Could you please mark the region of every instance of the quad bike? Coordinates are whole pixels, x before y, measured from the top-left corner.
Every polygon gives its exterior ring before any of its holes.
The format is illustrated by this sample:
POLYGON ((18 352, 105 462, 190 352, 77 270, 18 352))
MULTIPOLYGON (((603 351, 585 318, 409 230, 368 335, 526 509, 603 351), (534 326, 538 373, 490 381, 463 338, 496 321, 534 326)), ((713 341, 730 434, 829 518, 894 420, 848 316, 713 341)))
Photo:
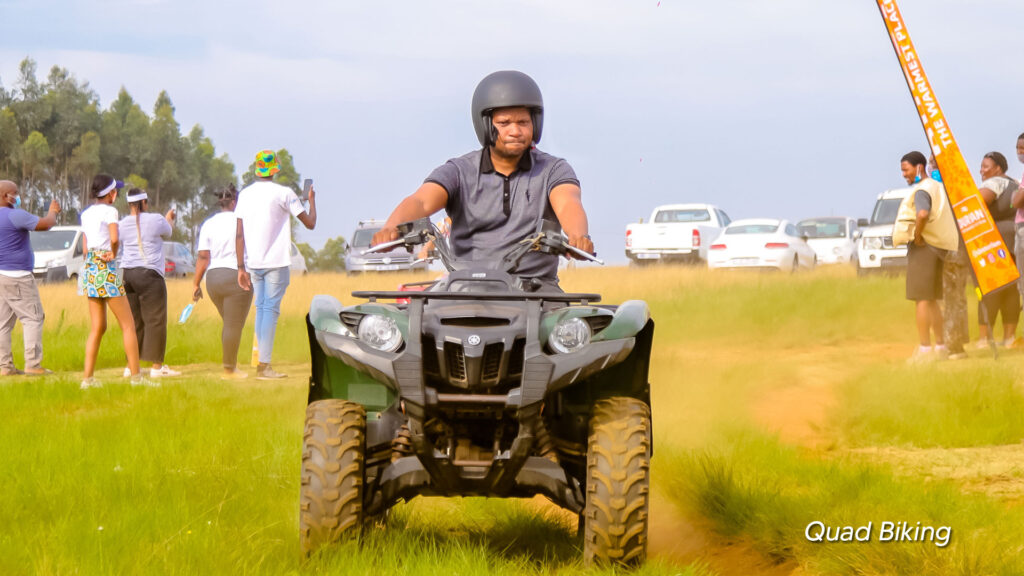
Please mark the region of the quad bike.
POLYGON ((422 292, 353 292, 352 297, 368 301, 345 307, 333 296, 317 295, 306 318, 312 362, 301 471, 300 540, 305 555, 328 543, 358 535, 365 523, 384 514, 392 505, 419 495, 444 496, 530 497, 539 494, 578 515, 586 563, 639 564, 646 556, 652 431, 648 374, 654 324, 645 301, 632 300, 617 306, 597 305, 599 294, 564 293, 535 279, 519 278, 511 273, 525 254, 535 250, 560 256, 572 251, 594 258, 568 245, 557 228, 547 223, 496 261, 461 261, 454 258, 447 241, 426 218, 400 227, 401 239, 369 250, 386 249, 401 244, 411 248, 431 240, 449 274, 422 292), (388 303, 405 298, 408 304, 388 303))

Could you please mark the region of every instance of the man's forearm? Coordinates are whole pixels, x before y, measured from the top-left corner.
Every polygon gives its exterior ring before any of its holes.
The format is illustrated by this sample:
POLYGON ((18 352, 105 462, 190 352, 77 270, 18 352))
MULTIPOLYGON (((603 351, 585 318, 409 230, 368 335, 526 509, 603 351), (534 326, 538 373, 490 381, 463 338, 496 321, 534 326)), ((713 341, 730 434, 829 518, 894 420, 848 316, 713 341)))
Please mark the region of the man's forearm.
POLYGON ((427 208, 420 199, 413 195, 406 198, 399 204, 386 221, 384 228, 395 228, 400 224, 426 217, 431 215, 427 208))

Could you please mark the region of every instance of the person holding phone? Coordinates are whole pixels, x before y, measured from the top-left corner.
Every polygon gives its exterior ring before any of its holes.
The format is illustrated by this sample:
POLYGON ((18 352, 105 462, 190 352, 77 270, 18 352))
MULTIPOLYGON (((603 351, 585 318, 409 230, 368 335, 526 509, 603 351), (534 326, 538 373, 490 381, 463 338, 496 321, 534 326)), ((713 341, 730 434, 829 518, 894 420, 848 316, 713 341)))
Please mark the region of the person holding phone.
POLYGON ((140 360, 151 363, 150 378, 181 376, 181 373, 164 364, 167 335, 167 291, 165 277, 164 240, 171 236, 176 215, 173 208, 163 215, 148 212, 149 204, 148 192, 138 188, 132 188, 128 193, 127 198, 131 213, 119 222, 119 235, 123 245, 121 262, 125 292, 132 311, 140 350, 140 360))
POLYGON ((87 296, 90 319, 90 329, 85 351, 84 377, 80 389, 99 388, 103 384, 93 376, 101 341, 106 329, 108 306, 113 313, 120 327, 132 385, 160 385, 155 381, 143 377, 140 371, 138 342, 131 309, 124 292, 123 282, 116 260, 120 244, 117 210, 113 206, 117 196, 117 190, 124 185, 107 174, 98 174, 92 180, 90 193, 95 202, 81 214, 80 219, 83 232, 83 249, 86 255, 85 264, 80 282, 82 293, 87 296))
POLYGON ((237 191, 233 183, 216 193, 220 212, 206 220, 200 228, 195 276, 193 284, 193 302, 203 298, 201 284, 205 275, 207 291, 223 320, 222 333, 222 379, 244 379, 249 375, 236 367, 242 331, 253 299, 253 293, 240 287, 238 281, 238 259, 236 255, 235 239, 237 222, 234 212, 237 200, 237 191))
POLYGON ((48 230, 56 224, 60 206, 56 201, 51 201, 48 213, 41 218, 22 210, 18 186, 12 181, 0 180, 0 376, 29 375, 40 375, 50 373, 41 366, 43 355, 42 337, 44 314, 35 280, 33 276, 34 255, 30 241, 30 231, 48 230), (14 364, 11 336, 17 320, 22 323, 24 335, 24 370, 18 370, 14 364))
POLYGON ((292 189, 274 182, 272 177, 280 171, 276 153, 271 150, 262 150, 256 156, 254 182, 240 192, 235 209, 236 225, 236 247, 237 281, 242 290, 253 290, 256 309, 256 324, 255 328, 259 358, 256 378, 263 380, 283 378, 287 375, 275 371, 271 366, 273 346, 282 298, 290 281, 291 217, 295 216, 307 229, 314 230, 317 219, 315 192, 310 181, 307 210, 292 189))

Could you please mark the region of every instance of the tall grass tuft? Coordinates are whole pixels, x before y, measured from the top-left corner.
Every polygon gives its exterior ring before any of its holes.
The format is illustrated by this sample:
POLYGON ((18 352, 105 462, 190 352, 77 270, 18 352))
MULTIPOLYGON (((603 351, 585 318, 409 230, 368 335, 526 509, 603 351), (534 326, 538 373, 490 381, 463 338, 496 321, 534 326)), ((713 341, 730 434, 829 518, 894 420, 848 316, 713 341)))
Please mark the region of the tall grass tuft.
POLYGON ((849 381, 840 390, 841 399, 832 420, 843 443, 850 446, 901 445, 919 447, 961 447, 1019 443, 1024 437, 1024 397, 1020 389, 1020 364, 1013 358, 998 363, 984 360, 928 366, 876 367, 849 381))
POLYGON ((661 470, 666 473, 677 503, 685 510, 695 511, 711 520, 717 531, 726 536, 745 535, 765 554, 780 560, 795 559, 812 573, 831 574, 940 574, 944 575, 1021 574, 1024 568, 1019 535, 1024 532, 1024 509, 1007 510, 982 497, 963 496, 951 485, 927 485, 893 478, 887 471, 851 460, 823 461, 786 446, 771 438, 747 432, 733 435, 702 451, 668 454, 661 470), (933 542, 880 542, 878 531, 882 521, 952 527, 952 538, 945 548, 933 542), (813 520, 832 526, 859 526, 874 523, 871 542, 809 542, 804 531, 813 520))

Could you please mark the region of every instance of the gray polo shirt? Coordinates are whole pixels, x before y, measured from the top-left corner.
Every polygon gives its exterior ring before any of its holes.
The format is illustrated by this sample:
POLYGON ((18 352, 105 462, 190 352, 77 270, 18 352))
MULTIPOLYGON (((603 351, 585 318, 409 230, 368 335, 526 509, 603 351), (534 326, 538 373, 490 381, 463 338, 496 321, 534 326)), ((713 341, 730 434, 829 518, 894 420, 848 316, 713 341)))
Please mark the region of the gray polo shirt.
MULTIPOLYGON (((549 201, 550 192, 556 186, 568 183, 579 185, 579 181, 570 165, 564 160, 534 149, 522 157, 516 171, 507 176, 497 173, 485 148, 450 160, 433 171, 425 180, 442 186, 448 193, 446 212, 452 220, 450 239, 456 257, 461 259, 484 260, 499 258, 518 242, 536 232, 542 219, 558 223, 549 201)), ((557 279, 558 256, 532 252, 524 257, 515 273, 520 276, 557 279)))

